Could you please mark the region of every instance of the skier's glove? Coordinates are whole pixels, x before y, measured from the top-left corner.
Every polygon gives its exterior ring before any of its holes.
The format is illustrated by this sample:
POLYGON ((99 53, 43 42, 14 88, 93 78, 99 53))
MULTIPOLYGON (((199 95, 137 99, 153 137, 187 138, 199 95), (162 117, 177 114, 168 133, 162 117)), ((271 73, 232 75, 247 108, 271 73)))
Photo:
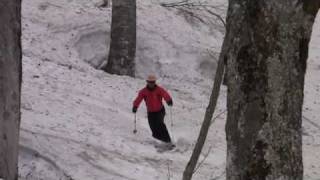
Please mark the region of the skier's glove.
POLYGON ((168 106, 173 106, 173 102, 174 101, 170 100, 167 102, 168 106))
POLYGON ((133 113, 136 113, 137 111, 137 107, 133 107, 132 110, 133 113))

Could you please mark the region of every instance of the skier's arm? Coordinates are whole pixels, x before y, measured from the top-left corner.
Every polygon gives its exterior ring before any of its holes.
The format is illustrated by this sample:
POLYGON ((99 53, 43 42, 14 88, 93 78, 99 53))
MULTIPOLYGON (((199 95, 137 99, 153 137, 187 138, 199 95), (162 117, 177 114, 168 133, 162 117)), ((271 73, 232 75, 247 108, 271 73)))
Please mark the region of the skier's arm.
POLYGON ((167 91, 165 89, 161 88, 161 94, 162 96, 169 106, 172 106, 173 104, 172 98, 171 97, 167 91))
POLYGON ((137 110, 144 97, 143 93, 142 92, 141 90, 138 95, 134 101, 133 104, 133 112, 135 113, 137 110))

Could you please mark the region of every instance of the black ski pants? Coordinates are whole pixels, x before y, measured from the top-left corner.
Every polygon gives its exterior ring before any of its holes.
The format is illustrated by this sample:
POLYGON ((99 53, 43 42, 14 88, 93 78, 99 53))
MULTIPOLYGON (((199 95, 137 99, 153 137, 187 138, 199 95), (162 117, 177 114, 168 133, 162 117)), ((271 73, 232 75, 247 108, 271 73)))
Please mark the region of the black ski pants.
POLYGON ((164 142, 171 142, 171 139, 166 126, 164 122, 165 110, 164 106, 159 112, 148 112, 148 120, 150 128, 151 128, 152 134, 153 137, 164 142))

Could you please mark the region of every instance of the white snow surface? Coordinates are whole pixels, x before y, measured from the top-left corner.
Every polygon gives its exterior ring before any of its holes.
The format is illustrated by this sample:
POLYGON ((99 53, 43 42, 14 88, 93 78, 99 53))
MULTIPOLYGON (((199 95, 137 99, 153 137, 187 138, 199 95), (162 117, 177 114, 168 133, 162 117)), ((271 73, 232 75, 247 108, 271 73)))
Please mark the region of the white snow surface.
MULTIPOLYGON (((110 32, 111 8, 98 8, 99 0, 24 0, 23 5, 23 38, 23 67, 22 112, 20 139, 19 179, 24 180, 143 180, 177 180, 182 178, 182 173, 189 159, 201 125, 211 89, 216 62, 208 53, 208 49, 218 53, 223 35, 209 26, 198 27, 192 24, 176 11, 167 9, 159 5, 159 1, 151 0, 137 0, 137 78, 123 76, 111 75, 97 69, 107 56, 110 32), (165 120, 177 146, 176 150, 159 154, 153 146, 159 142, 153 139, 147 122, 145 105, 141 104, 137 114, 137 134, 133 134, 134 116, 131 111, 133 101, 139 90, 145 86, 144 77, 150 73, 155 73, 159 78, 159 84, 168 89, 174 100, 174 108, 166 107, 167 113, 165 120), (174 126, 170 126, 172 120, 174 126)), ((320 112, 320 68, 320 19, 315 24, 311 43, 306 78, 303 128, 304 126, 304 167, 306 180, 320 180, 320 112)), ((194 176, 194 180, 225 179, 226 144, 224 130, 226 113, 222 113, 212 126, 200 160, 205 160, 194 176)), ((226 88, 222 87, 216 114, 226 111, 226 88)))

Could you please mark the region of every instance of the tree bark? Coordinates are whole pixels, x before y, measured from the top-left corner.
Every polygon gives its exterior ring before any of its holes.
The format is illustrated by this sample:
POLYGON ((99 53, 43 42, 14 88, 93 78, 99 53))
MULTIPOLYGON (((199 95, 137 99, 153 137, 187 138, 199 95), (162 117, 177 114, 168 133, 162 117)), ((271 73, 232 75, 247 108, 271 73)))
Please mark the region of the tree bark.
POLYGON ((20 103, 21 81, 22 72, 21 63, 22 58, 20 36, 21 38, 21 0, 1 0, 0 3, 0 178, 7 180, 18 180, 18 145, 19 137, 20 115, 20 103))
POLYGON ((134 58, 135 60, 136 42, 136 0, 112 0, 112 16, 111 35, 111 39, 109 55, 106 65, 101 68, 108 73, 114 74, 123 75, 135 76, 135 63, 134 58))
POLYGON ((315 17, 319 7, 319 1, 309 0, 302 1, 282 0, 256 1, 246 0, 229 0, 227 19, 228 48, 225 56, 227 69, 227 84, 228 88, 227 105, 228 110, 226 127, 227 149, 227 180, 303 180, 302 146, 301 124, 304 84, 304 79, 308 54, 308 46, 315 17))

